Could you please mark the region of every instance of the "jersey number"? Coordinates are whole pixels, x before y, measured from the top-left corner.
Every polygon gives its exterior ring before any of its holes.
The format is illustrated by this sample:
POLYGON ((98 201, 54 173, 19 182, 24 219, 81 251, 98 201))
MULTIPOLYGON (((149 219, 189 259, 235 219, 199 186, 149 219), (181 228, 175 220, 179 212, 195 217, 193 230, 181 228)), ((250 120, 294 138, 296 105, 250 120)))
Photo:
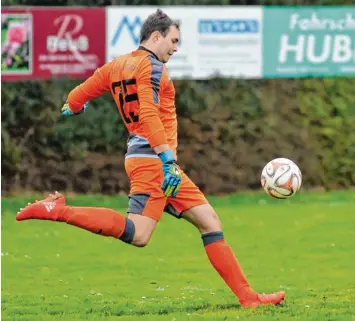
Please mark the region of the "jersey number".
POLYGON ((132 112, 129 112, 129 117, 127 117, 124 111, 124 106, 127 102, 128 103, 136 101, 139 102, 138 95, 137 93, 127 94, 127 86, 133 85, 136 86, 136 79, 126 79, 128 80, 124 80, 112 83, 112 90, 115 95, 116 93, 116 88, 120 86, 119 96, 119 100, 121 112, 125 122, 128 124, 130 123, 134 123, 139 121, 139 117, 132 112))

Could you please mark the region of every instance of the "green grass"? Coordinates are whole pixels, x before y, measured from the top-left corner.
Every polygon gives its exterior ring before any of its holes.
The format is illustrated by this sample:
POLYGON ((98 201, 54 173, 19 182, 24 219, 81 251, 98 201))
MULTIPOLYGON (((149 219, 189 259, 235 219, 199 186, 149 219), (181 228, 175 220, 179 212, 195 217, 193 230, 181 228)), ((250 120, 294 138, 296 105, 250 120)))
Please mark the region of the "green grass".
MULTIPOLYGON (((301 193, 290 200, 278 201, 259 193, 235 195, 221 198, 214 197, 210 199, 222 220, 226 238, 235 251, 252 286, 262 292, 284 289, 287 293, 287 300, 283 306, 252 309, 240 308, 236 299, 210 265, 205 255, 199 235, 195 229, 183 220, 176 220, 168 215, 164 216, 149 246, 145 248, 135 248, 110 238, 104 238, 62 223, 38 221, 15 222, 14 217, 18 209, 35 197, 2 198, 2 320, 13 321, 29 321, 54 320, 69 321, 92 320, 165 320, 169 321, 192 320, 242 320, 255 321, 278 320, 315 320, 319 321, 342 320, 354 320, 354 305, 355 191, 328 193, 301 193)), ((68 199, 69 204, 110 207, 125 211, 127 199, 123 197, 77 196, 68 199)))

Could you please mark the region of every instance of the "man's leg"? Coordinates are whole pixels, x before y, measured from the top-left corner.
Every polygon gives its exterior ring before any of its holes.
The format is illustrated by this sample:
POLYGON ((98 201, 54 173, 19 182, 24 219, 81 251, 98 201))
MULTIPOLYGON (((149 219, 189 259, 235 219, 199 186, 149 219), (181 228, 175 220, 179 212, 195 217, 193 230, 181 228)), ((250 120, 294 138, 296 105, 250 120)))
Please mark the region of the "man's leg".
POLYGON ((258 294, 251 288, 242 270, 238 261, 229 245, 225 242, 220 221, 214 209, 208 203, 190 208, 182 213, 182 217, 198 228, 201 234, 206 253, 212 265, 230 288, 239 299, 240 304, 243 306, 255 307, 264 304, 268 304, 275 305, 281 303, 285 296, 285 292, 278 292, 271 294, 258 294))
POLYGON ((166 199, 160 187, 163 177, 160 160, 153 158, 130 158, 125 160, 125 168, 131 184, 128 213, 127 217, 116 211, 108 208, 86 207, 76 207, 66 206, 64 196, 58 193, 51 195, 43 201, 28 205, 26 208, 21 210, 16 219, 20 221, 30 219, 38 219, 64 222, 92 232, 96 234, 113 237, 135 246, 142 247, 147 245, 160 219, 166 204, 166 199))
POLYGON ((110 236, 121 240, 124 242, 140 247, 147 245, 158 221, 150 217, 141 215, 131 214, 126 217, 120 213, 112 209, 107 208, 87 207, 77 207, 67 206, 63 194, 57 193, 51 194, 45 200, 30 204, 20 211, 16 217, 16 220, 21 221, 31 219, 49 220, 63 222, 89 231, 93 233, 105 236, 110 236))

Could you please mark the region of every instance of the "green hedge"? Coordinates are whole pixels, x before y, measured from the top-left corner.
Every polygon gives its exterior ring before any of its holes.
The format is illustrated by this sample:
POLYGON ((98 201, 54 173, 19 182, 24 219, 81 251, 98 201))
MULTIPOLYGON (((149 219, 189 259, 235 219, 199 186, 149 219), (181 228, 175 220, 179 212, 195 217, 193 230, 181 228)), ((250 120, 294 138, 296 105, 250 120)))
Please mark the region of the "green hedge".
MULTIPOLYGON (((176 102, 179 119, 179 162, 192 179, 208 194, 227 193, 242 189, 260 188, 260 170, 269 159, 281 156, 295 159, 304 174, 304 187, 322 186, 328 189, 355 186, 355 79, 337 79, 262 80, 242 80, 212 79, 208 81, 175 81, 177 92, 176 102)), ((124 157, 127 134, 109 94, 90 103, 90 110, 86 114, 66 119, 60 119, 60 108, 70 90, 78 81, 55 80, 38 82, 2 83, 2 193, 23 190, 41 191, 57 189, 85 193, 107 193, 128 192, 129 184, 124 171, 124 157)))
MULTIPOLYGON (((299 164, 304 176, 304 187, 322 186, 328 189, 355 186, 355 79, 338 79, 262 80, 257 81, 214 79, 207 81, 176 81, 179 124, 179 162, 195 182, 206 192, 212 194, 233 192, 239 189, 260 188, 259 176, 261 168, 270 159, 281 156, 292 158, 299 164)), ((60 119, 60 108, 68 93, 78 82, 73 80, 54 80, 40 82, 2 83, 2 192, 7 193, 23 189, 39 191, 58 189, 79 192, 109 193, 128 192, 129 185, 124 170, 123 158, 127 135, 109 95, 100 98, 91 103, 90 111, 86 114, 64 120, 60 119)), ((229 0, 204 0, 199 4, 210 5, 266 5, 270 4, 301 5, 352 4, 351 0, 305 0, 301 1, 285 0, 244 1, 229 0)), ((149 5, 193 4, 191 0, 74 0, 58 0, 55 5, 97 5, 101 6, 122 4, 149 5)), ((50 0, 4 0, 2 5, 54 5, 50 0)))

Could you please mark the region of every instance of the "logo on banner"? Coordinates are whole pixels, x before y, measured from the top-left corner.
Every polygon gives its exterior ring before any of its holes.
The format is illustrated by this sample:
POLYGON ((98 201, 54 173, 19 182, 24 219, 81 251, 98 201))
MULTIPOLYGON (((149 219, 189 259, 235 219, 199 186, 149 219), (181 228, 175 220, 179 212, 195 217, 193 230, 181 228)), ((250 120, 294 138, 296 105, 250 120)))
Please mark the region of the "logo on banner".
POLYGON ((81 52, 87 51, 89 48, 89 40, 87 36, 81 33, 84 25, 84 21, 82 17, 78 15, 73 14, 69 14, 60 16, 53 21, 53 25, 57 27, 57 33, 53 35, 48 35, 47 38, 46 44, 48 52, 52 53, 63 52, 69 51, 73 53, 74 57, 79 61, 84 63, 87 60, 82 56, 81 52))
POLYGON ((214 15, 209 15, 209 17, 201 17, 197 23, 197 43, 200 48, 198 51, 199 69, 200 77, 220 76, 248 78, 249 77, 260 77, 261 71, 261 22, 262 10, 259 8, 255 10, 246 9, 244 10, 235 10, 235 14, 216 11, 214 15))
POLYGON ((135 17, 131 20, 128 16, 124 16, 120 22, 115 32, 110 45, 114 46, 116 45, 118 41, 123 30, 127 30, 131 38, 133 43, 137 46, 139 44, 140 40, 140 32, 143 22, 142 24, 142 19, 138 16, 135 17))
POLYGON ((62 8, 45 7, 47 8, 28 7, 21 9, 17 9, 14 13, 12 8, 2 8, 2 64, 1 68, 3 80, 47 79, 52 77, 69 76, 77 78, 85 78, 91 76, 92 72, 105 62, 106 42, 106 9, 102 8, 62 8))
POLYGON ((320 10, 291 8, 293 9, 269 8, 265 9, 264 22, 265 22, 263 30, 264 34, 264 68, 263 72, 266 77, 292 76, 292 77, 313 75, 324 76, 354 74, 355 70, 354 59, 355 61, 355 38, 354 34, 355 28, 355 9, 346 7, 335 10, 328 8, 321 8, 320 10), (276 28, 269 25, 277 21, 276 28))
POLYGON ((204 19, 199 21, 199 25, 198 26, 200 34, 232 34, 253 33, 259 33, 259 21, 254 19, 204 19))
POLYGON ((32 16, 29 14, 2 14, 2 25, 1 29, 2 33, 1 41, 2 51, 2 55, 1 72, 8 75, 25 74, 31 74, 32 70, 32 43, 33 39, 32 24, 32 16))
POLYGON ((280 39, 279 62, 284 63, 290 62, 302 63, 306 61, 312 64, 331 63, 351 63, 354 59, 354 54, 353 50, 354 40, 355 20, 350 12, 346 14, 346 18, 325 19, 313 11, 310 17, 304 17, 297 13, 293 13, 290 17, 289 28, 289 34, 286 33, 281 35, 280 39), (297 31, 297 35, 292 37, 293 31, 297 31), (291 58, 292 53, 295 58, 291 58))

